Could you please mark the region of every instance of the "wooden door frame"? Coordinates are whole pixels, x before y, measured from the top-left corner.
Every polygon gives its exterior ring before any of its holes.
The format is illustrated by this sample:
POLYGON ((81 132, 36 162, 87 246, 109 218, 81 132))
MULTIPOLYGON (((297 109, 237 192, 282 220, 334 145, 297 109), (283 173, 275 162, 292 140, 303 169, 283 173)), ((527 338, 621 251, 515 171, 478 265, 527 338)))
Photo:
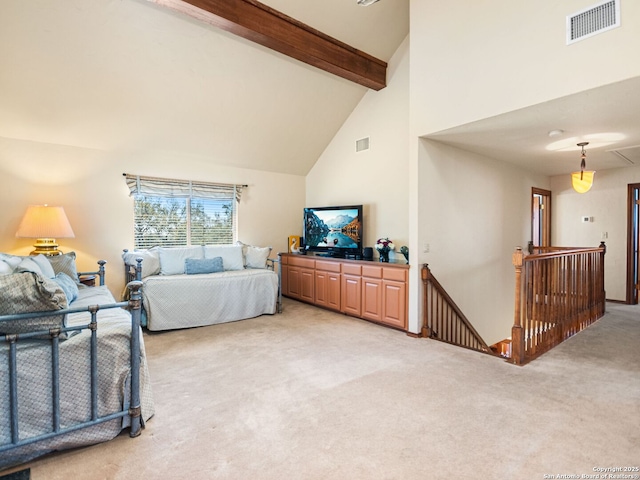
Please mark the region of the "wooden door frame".
POLYGON ((544 197, 548 200, 544 205, 545 213, 543 217, 543 237, 542 246, 551 246, 551 219, 552 211, 551 207, 552 197, 552 192, 549 190, 543 189, 536 187, 532 187, 531 192, 531 241, 533 245, 533 223, 535 207, 534 200, 534 195, 540 195, 544 197))
POLYGON ((634 230, 634 203, 635 199, 634 190, 640 190, 640 183, 628 184, 627 213, 627 265, 626 288, 626 293, 625 304, 638 304, 638 297, 637 286, 634 280, 634 265, 636 261, 634 257, 635 253, 634 248, 634 241, 638 234, 637 230, 638 226, 634 230))

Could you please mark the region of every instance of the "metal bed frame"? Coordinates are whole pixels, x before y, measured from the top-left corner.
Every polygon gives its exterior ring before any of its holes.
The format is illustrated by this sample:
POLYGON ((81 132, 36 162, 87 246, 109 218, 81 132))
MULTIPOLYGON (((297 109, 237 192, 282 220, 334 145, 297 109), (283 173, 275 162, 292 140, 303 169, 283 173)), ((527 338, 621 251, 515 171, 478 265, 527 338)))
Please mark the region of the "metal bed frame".
MULTIPOLYGON (((127 286, 130 292, 130 300, 117 303, 65 309, 52 311, 5 315, 0 316, 0 321, 22 319, 82 312, 90 312, 91 322, 82 325, 27 333, 0 335, 0 342, 9 343, 8 361, 9 365, 9 399, 10 409, 8 413, 10 420, 11 442, 0 446, 0 454, 14 449, 103 423, 118 418, 130 416, 130 437, 138 437, 141 432, 140 365, 140 345, 141 292, 142 282, 132 280, 127 286), (97 343, 98 311, 108 309, 124 307, 131 312, 131 330, 130 353, 131 370, 130 407, 101 416, 98 415, 98 356, 97 343), (48 341, 51 354, 51 381, 52 404, 51 432, 21 439, 19 428, 19 407, 17 361, 17 342, 47 336, 48 340, 42 341, 43 346, 48 341), (60 335, 66 332, 82 331, 86 329, 91 330, 90 349, 91 419, 61 429, 60 419, 60 368, 59 349, 60 335)), ((104 286, 106 261, 100 260, 98 270, 94 272, 82 272, 77 275, 97 274, 100 278, 100 285, 104 286)))
MULTIPOLYGON (((283 308, 282 293, 282 272, 280 259, 267 258, 267 268, 273 271, 276 269, 276 264, 278 264, 277 272, 278 278, 278 295, 276 307, 277 313, 282 313, 283 308)), ((142 258, 136 258, 136 266, 124 263, 125 285, 132 281, 142 281, 142 258)), ((129 251, 125 248, 122 252, 126 253, 129 251)))

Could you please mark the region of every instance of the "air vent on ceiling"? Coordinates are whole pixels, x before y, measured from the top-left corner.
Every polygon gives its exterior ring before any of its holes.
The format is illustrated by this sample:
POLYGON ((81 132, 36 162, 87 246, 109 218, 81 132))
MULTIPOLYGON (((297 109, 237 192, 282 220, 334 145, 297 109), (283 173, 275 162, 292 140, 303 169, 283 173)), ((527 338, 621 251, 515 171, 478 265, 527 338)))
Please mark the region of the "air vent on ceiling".
POLYGON ((567 45, 620 26, 620 9, 619 0, 610 0, 595 5, 571 15, 567 16, 567 45))
POLYGON ((636 165, 640 164, 640 146, 631 146, 612 150, 608 150, 608 152, 614 154, 620 159, 626 162, 630 165, 636 165))
POLYGON ((371 138, 367 137, 356 141, 356 152, 359 152, 370 149, 370 139, 371 138))

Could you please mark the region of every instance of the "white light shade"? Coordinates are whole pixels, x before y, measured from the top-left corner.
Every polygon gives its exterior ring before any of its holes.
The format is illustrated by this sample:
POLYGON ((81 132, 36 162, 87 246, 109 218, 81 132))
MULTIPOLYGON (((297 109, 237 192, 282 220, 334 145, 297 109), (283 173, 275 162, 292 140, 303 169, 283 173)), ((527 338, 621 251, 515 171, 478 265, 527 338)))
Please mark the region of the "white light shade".
POLYGON ((593 182, 595 171, 588 171, 579 171, 571 173, 572 188, 578 193, 585 193, 589 191, 593 184, 593 182))
POLYGON ((16 237, 21 238, 71 238, 75 237, 74 233, 64 211, 63 207, 54 207, 46 205, 32 205, 28 207, 16 233, 16 237))

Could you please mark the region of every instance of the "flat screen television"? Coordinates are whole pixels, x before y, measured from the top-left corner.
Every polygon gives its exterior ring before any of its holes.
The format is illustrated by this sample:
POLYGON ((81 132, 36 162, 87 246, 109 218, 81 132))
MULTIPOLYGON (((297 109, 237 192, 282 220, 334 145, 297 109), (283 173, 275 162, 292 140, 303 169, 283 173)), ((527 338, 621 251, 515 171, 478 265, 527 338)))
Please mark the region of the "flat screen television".
POLYGON ((335 206, 308 208, 304 208, 304 220, 303 231, 304 247, 306 251, 318 252, 322 255, 343 258, 351 256, 360 256, 362 252, 363 238, 362 204, 352 206, 335 206))

